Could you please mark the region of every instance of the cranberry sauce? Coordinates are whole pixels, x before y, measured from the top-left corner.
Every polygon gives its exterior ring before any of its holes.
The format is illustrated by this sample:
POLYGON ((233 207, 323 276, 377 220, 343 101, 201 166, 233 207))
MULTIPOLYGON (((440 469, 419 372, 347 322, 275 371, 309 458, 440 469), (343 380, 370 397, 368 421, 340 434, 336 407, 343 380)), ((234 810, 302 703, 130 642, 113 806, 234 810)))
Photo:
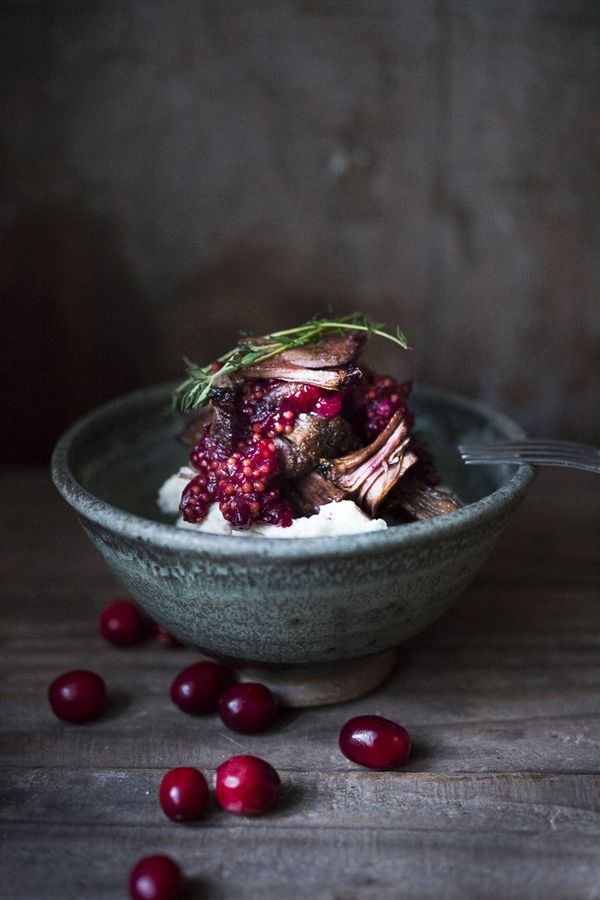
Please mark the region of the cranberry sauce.
POLYGON ((272 440, 256 437, 247 442, 240 439, 235 450, 225 457, 221 449, 207 434, 196 446, 191 456, 191 463, 200 473, 189 482, 183 492, 180 507, 186 521, 198 523, 204 519, 212 502, 218 502, 222 515, 234 528, 243 529, 259 522, 287 527, 292 524, 292 510, 288 501, 280 497, 279 489, 268 486, 278 473, 277 452, 272 440))
POLYGON ((332 418, 340 412, 342 405, 343 392, 324 389, 306 383, 289 392, 285 389, 292 386, 285 382, 271 379, 250 381, 245 389, 240 413, 254 435, 261 437, 273 438, 281 434, 290 434, 299 415, 312 413, 322 418, 332 418))
POLYGON ((412 380, 399 383, 389 376, 380 376, 366 370, 360 383, 349 388, 345 394, 342 412, 366 443, 373 441, 386 427, 396 412, 400 411, 409 426, 413 424, 413 417, 408 408, 407 403, 412 387, 412 380))

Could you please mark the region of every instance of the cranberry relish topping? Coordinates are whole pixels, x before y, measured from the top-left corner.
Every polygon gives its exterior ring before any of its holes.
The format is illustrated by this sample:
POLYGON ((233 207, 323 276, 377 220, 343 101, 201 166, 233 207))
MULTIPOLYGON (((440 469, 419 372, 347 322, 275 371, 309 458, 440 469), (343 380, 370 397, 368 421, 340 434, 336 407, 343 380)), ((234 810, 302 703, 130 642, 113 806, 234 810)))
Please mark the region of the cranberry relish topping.
POLYGON ((308 384, 293 384, 275 379, 256 379, 248 382, 244 387, 240 413, 240 418, 253 435, 270 438, 283 434, 291 434, 299 414, 313 414, 325 419, 332 418, 340 412, 342 405, 343 392, 321 388, 308 384))
POLYGON ((412 426, 414 418, 407 405, 407 401, 412 388, 411 379, 398 384, 391 376, 381 376, 365 370, 360 383, 349 388, 344 396, 343 413, 354 426, 358 433, 368 442, 373 440, 382 433, 396 412, 400 411, 407 425, 412 426))
POLYGON ((212 502, 218 502, 222 515, 234 528, 243 529, 259 522, 287 527, 292 524, 292 510, 288 501, 281 498, 277 488, 266 489, 279 472, 276 447, 271 440, 254 435, 248 442, 239 439, 237 449, 227 455, 225 449, 212 440, 207 426, 205 435, 192 451, 190 464, 200 473, 190 481, 183 492, 180 508, 187 522, 198 523, 204 519, 212 502))

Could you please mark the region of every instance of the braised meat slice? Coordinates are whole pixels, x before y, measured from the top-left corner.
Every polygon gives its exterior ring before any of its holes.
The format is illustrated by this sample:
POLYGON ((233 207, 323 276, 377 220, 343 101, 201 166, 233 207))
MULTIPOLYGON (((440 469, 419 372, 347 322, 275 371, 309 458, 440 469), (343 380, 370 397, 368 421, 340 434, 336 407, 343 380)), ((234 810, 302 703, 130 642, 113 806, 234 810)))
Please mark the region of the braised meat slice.
POLYGON ((275 379, 313 385, 319 387, 332 390, 342 389, 361 377, 361 371, 355 364, 364 344, 364 335, 357 333, 350 333, 346 335, 330 337, 320 341, 283 351, 272 357, 243 369, 244 376, 250 378, 275 379))
POLYGON ((210 394, 210 401, 212 413, 209 418, 211 438, 220 446, 226 448, 232 447, 239 428, 237 405, 237 392, 234 386, 225 386, 221 387, 212 387, 210 394))
POLYGON ((409 440, 409 429, 401 413, 396 413, 384 430, 372 443, 344 457, 324 464, 319 470, 338 487, 344 490, 363 509, 373 517, 389 492, 409 468, 417 461, 417 457, 408 450, 409 440))
POLYGON ((330 390, 339 390, 349 385, 361 377, 361 372, 359 368, 352 364, 342 368, 334 369, 305 368, 283 361, 280 355, 275 357, 245 368, 244 373, 248 378, 275 379, 290 382, 297 382, 312 385, 330 390))
POLYGON ((389 508, 392 513, 406 513, 410 517, 417 520, 427 519, 439 515, 449 513, 461 508, 462 504, 458 496, 448 489, 434 486, 409 473, 395 489, 389 508))
POLYGON ((310 471, 288 487, 288 495, 297 516, 310 516, 316 513, 320 507, 332 502, 347 499, 345 492, 316 471, 310 471))
POLYGON ((314 343, 286 350, 279 354, 278 358, 287 363, 304 368, 316 369, 325 368, 336 368, 355 363, 362 350, 366 339, 365 333, 353 332, 344 335, 330 337, 314 343))
POLYGON ((416 456, 408 450, 409 439, 408 428, 400 413, 397 413, 382 433, 369 445, 340 458, 322 461, 316 472, 296 483, 294 490, 310 504, 317 497, 330 495, 330 499, 352 499, 365 511, 373 517, 389 493, 406 472, 416 461, 416 456), (325 482, 329 482, 341 493, 332 492, 325 482))
POLYGON ((237 385, 228 379, 223 381, 222 385, 212 387, 209 396, 209 404, 203 408, 200 415, 188 423, 178 439, 183 443, 194 446, 200 442, 205 434, 208 425, 212 439, 220 446, 226 450, 232 448, 239 430, 239 418, 237 385))
POLYGON ((300 414, 291 433, 274 439, 278 452, 280 471, 286 478, 294 479, 298 478, 316 467, 321 459, 330 458, 349 449, 353 443, 353 436, 348 422, 339 415, 327 419, 314 415, 300 414))

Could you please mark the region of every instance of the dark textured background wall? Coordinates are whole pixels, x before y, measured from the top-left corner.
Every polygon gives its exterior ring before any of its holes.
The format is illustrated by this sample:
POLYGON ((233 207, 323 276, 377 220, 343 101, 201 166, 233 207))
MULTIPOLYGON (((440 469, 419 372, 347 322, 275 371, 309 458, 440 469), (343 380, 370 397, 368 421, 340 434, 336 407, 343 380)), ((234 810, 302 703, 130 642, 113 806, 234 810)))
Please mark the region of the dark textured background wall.
POLYGON ((204 0, 117 0, 109 2, 0 2, 3 202, 0 221, 2 312, 2 455, 5 460, 44 458, 60 429, 90 406, 129 388, 179 376, 182 353, 204 361, 230 345, 238 328, 266 329, 300 321, 331 301, 340 312, 359 308, 378 320, 402 325, 414 349, 398 361, 391 346, 378 346, 382 367, 490 400, 519 418, 533 433, 599 440, 598 169, 599 107, 594 105, 599 56, 600 4, 544 0, 311 0, 204 0))

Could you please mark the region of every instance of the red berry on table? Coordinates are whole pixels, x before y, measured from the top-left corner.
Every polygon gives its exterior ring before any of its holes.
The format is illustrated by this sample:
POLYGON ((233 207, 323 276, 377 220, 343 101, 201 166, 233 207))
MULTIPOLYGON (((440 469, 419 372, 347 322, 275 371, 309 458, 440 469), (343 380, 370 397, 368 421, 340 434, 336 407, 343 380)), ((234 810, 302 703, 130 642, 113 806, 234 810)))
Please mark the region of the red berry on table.
POLYGON ((198 820, 205 812, 208 806, 209 794, 206 780, 198 769, 190 767, 177 767, 166 773, 161 782, 159 790, 159 801, 164 812, 169 818, 179 822, 190 822, 198 820))
POLYGON ((168 632, 157 623, 153 623, 151 629, 154 640, 164 648, 175 649, 183 648, 184 644, 180 642, 177 638, 168 632))
POLYGON ((162 855, 154 855, 140 859, 130 874, 129 887, 130 897, 134 900, 179 900, 183 897, 184 889, 184 879, 180 867, 170 857, 162 855))
POLYGON ((134 602, 126 599, 116 599, 107 605, 103 610, 100 616, 100 632, 107 641, 118 646, 134 646, 144 641, 148 634, 148 622, 134 602))
POLYGON ((233 675, 229 669, 215 662, 205 661, 189 666, 177 675, 171 686, 171 699, 178 707, 188 714, 199 715, 211 713, 216 710, 219 698, 233 682, 233 675))
POLYGON ((98 717, 104 710, 106 703, 106 688, 103 679, 97 674, 88 670, 75 670, 64 673, 55 679, 49 687, 48 698, 52 709, 56 716, 65 721, 73 723, 82 723, 98 717))
POLYGON ((215 778, 215 791, 217 800, 224 809, 238 815, 251 816, 263 813, 272 807, 275 802, 280 785, 279 775, 269 763, 257 757, 249 755, 238 755, 228 759, 217 768, 215 778))
POLYGON ((235 731, 250 734, 262 731, 269 727, 276 719, 279 709, 278 702, 269 689, 260 683, 236 683, 226 691, 219 699, 218 708, 219 715, 226 726, 235 731))
POLYGON ((351 761, 370 768, 387 769, 401 765, 406 761, 410 752, 410 738, 408 732, 400 725, 384 717, 376 715, 363 715, 350 719, 341 730, 339 738, 339 747, 343 754, 351 761))

